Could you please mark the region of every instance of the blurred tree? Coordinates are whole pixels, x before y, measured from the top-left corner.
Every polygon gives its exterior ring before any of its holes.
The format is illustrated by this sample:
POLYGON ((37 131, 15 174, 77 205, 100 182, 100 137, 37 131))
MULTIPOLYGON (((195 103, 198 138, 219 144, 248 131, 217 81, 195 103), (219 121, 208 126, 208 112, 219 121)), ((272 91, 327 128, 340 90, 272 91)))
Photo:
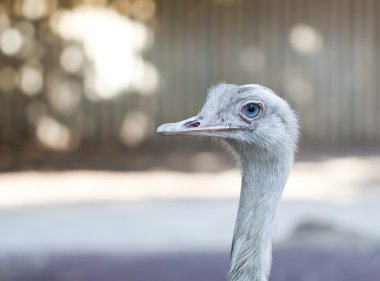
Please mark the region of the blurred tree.
MULTIPOLYGON (((136 138, 128 137, 132 133, 120 128, 129 127, 122 122, 135 122, 137 120, 125 119, 126 101, 120 94, 128 92, 146 94, 152 92, 157 85, 158 73, 154 66, 143 58, 143 54, 152 44, 153 35, 151 29, 155 19, 155 2, 151 0, 77 0, 67 1, 45 0, 7 0, 0 4, 0 99, 0 143, 4 146, 12 147, 36 142, 42 147, 59 151, 69 151, 75 149, 82 140, 94 138, 95 134, 97 139, 117 137, 122 141, 132 139, 131 146, 136 142, 136 138), (109 120, 113 120, 113 126, 107 126, 109 120), (115 111, 106 110, 111 106, 115 111)), ((140 130, 138 140, 153 127, 148 124, 146 129, 140 130)))

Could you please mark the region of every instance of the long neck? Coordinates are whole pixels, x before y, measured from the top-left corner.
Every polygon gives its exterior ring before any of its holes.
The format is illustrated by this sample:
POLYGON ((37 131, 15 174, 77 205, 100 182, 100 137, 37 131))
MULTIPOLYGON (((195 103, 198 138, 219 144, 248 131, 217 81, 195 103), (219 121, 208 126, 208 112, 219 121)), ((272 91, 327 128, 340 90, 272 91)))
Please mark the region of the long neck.
POLYGON ((277 156, 254 150, 249 155, 240 153, 242 172, 242 182, 240 199, 231 253, 231 264, 228 276, 228 281, 267 281, 269 275, 271 264, 271 242, 274 226, 274 220, 276 215, 277 207, 293 161, 293 153, 284 153, 285 155, 277 156))

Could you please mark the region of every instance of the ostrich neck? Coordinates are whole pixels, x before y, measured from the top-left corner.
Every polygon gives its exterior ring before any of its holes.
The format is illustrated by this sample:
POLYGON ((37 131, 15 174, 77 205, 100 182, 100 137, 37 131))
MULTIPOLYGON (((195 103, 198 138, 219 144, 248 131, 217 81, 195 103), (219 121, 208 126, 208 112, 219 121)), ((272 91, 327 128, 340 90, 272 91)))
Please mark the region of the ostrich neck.
POLYGON ((228 281, 267 281, 269 275, 271 264, 271 240, 274 228, 274 220, 276 215, 277 207, 293 161, 293 153, 285 153, 281 156, 252 150, 252 154, 246 154, 240 153, 242 172, 242 182, 240 199, 231 253, 231 264, 228 276, 228 281))

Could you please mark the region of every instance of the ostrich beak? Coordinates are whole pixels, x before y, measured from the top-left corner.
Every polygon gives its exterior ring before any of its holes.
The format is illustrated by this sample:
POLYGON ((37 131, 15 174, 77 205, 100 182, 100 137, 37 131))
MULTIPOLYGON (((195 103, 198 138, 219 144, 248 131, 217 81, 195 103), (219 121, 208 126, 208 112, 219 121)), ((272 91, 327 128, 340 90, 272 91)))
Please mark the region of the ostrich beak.
POLYGON ((178 136, 182 135, 186 136, 197 135, 216 136, 218 132, 224 131, 228 131, 240 129, 240 127, 234 127, 230 125, 224 125, 216 124, 210 120, 202 116, 196 116, 174 123, 169 123, 161 125, 157 129, 157 133, 164 135, 178 135, 178 136))

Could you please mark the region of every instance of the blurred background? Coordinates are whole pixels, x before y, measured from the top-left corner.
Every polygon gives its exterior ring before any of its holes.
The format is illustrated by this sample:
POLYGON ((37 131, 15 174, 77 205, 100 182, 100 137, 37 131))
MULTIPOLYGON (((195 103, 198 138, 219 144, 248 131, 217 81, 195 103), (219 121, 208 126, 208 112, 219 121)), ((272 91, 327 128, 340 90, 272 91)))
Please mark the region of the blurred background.
POLYGON ((61 281, 92 280, 166 281, 177 280, 225 280, 240 187, 239 172, 227 153, 217 145, 204 140, 156 137, 155 128, 162 123, 176 121, 193 115, 201 108, 208 87, 221 81, 238 84, 259 83, 271 88, 288 101, 299 114, 302 132, 299 152, 280 207, 274 246, 273 281, 379 280, 380 270, 380 172, 380 58, 377 54, 380 41, 380 2, 375 0, 180 0, 1 0, 0 8, 0 279, 5 281, 38 280, 61 281))

